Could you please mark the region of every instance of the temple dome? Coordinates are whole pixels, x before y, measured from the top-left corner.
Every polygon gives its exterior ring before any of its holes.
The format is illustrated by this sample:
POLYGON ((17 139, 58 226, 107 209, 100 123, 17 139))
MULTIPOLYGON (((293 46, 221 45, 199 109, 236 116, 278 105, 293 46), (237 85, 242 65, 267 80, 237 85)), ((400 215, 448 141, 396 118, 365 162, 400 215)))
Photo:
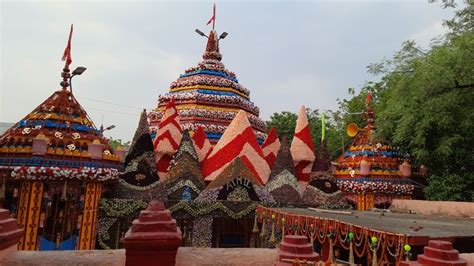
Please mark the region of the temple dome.
POLYGON ((260 144, 262 143, 266 136, 266 125, 264 121, 259 118, 259 109, 250 99, 250 91, 239 83, 235 73, 227 70, 222 62, 222 55, 219 50, 219 40, 216 31, 212 30, 209 35, 205 51, 202 57, 204 59, 197 66, 187 69, 176 81, 172 82, 168 93, 159 96, 157 109, 149 113, 150 122, 152 131, 156 131, 162 117, 165 108, 168 102, 173 98, 176 104, 180 117, 180 124, 184 130, 196 131, 199 126, 203 128, 211 144, 216 144, 232 120, 240 110, 244 110, 247 114, 248 118, 260 144))
POLYGON ((0 176, 21 179, 61 179, 70 178, 104 180, 117 178, 118 171, 121 167, 125 151, 121 150, 113 151, 100 130, 96 128, 84 109, 79 103, 71 91, 67 89, 68 85, 69 68, 65 67, 62 74, 64 79, 61 83, 62 89, 55 92, 26 116, 15 124, 0 136, 0 176))
POLYGON ((411 181, 411 166, 407 161, 408 159, 400 153, 398 149, 387 144, 377 143, 373 143, 372 137, 375 131, 374 122, 374 112, 371 107, 364 113, 367 122, 366 126, 358 131, 352 143, 344 153, 339 156, 335 162, 335 170, 334 175, 341 190, 349 195, 346 197, 353 202, 357 202, 356 194, 375 193, 374 204, 379 204, 390 203, 393 198, 401 198, 405 196, 410 196, 413 192, 414 187, 411 181))

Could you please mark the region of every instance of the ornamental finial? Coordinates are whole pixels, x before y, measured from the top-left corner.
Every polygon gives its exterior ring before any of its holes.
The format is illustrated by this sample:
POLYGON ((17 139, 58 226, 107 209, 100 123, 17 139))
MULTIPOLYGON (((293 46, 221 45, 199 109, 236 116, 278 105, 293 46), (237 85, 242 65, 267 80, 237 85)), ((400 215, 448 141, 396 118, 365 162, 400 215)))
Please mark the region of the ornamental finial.
POLYGON ((60 84, 63 89, 66 90, 69 85, 69 80, 71 76, 69 66, 72 62, 71 51, 71 42, 73 30, 73 24, 71 24, 68 42, 63 54, 62 61, 66 61, 65 65, 61 74, 61 76, 63 79, 60 84))

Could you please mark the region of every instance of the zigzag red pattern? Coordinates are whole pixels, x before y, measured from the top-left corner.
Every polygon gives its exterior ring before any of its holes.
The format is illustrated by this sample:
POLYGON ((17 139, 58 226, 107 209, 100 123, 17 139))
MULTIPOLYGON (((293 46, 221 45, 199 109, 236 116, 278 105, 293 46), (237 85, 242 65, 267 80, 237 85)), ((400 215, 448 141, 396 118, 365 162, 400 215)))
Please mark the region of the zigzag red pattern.
POLYGON ((311 133, 306 111, 305 107, 301 106, 298 117, 293 140, 290 148, 292 156, 294 160, 296 178, 297 177, 299 181, 308 182, 310 177, 311 169, 315 159, 315 147, 311 133))
POLYGON ((298 138, 303 142, 314 152, 315 150, 315 146, 313 141, 311 132, 309 126, 310 125, 308 125, 300 131, 295 133, 293 137, 298 138))
POLYGON ((195 149, 198 156, 199 162, 202 162, 212 150, 212 146, 207 138, 206 134, 202 127, 198 127, 194 133, 192 137, 193 144, 195 149))
POLYGON ((177 150, 181 141, 182 135, 182 130, 179 121, 179 115, 177 111, 175 103, 172 98, 167 105, 164 114, 162 121, 160 123, 157 135, 154 141, 154 147, 156 155, 156 162, 158 173, 162 180, 165 176, 166 172, 170 162, 174 154, 177 150))
MULTIPOLYGON (((237 120, 236 123, 231 123, 231 126, 247 125, 240 134, 238 132, 234 138, 218 150, 214 150, 204 161, 202 171, 206 181, 212 181, 217 172, 221 171, 236 158, 241 157, 242 161, 255 175, 261 184, 266 183, 270 170, 270 169, 264 157, 261 149, 257 142, 256 136, 248 121, 244 111, 240 111, 238 115, 233 119, 245 119, 246 121, 237 120), (248 143, 253 151, 250 151, 245 148, 248 143)), ((230 127, 226 130, 235 130, 239 128, 230 127)), ((221 141, 225 141, 225 139, 221 137, 221 141)), ((215 146, 215 147, 219 147, 219 143, 215 146)))
POLYGON ((262 146, 262 151, 265 158, 270 168, 274 166, 273 165, 276 159, 276 156, 278 152, 281 145, 275 128, 271 128, 265 141, 262 146))

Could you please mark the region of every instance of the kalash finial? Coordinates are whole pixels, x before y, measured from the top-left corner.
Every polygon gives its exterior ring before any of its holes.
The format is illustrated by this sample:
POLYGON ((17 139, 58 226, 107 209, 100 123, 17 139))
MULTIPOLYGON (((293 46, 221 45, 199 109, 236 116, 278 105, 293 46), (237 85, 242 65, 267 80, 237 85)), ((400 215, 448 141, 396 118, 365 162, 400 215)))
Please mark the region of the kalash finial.
POLYGON ((65 49, 63 54, 62 61, 66 61, 65 65, 61 74, 61 77, 64 79, 60 82, 60 86, 61 84, 63 90, 66 90, 69 85, 69 80, 71 76, 69 66, 72 62, 71 51, 71 42, 73 30, 73 24, 71 24, 71 26, 67 45, 65 49))
POLYGON ((213 11, 213 15, 207 23, 206 25, 209 25, 212 21, 212 29, 209 34, 209 36, 208 36, 198 29, 195 30, 198 34, 204 37, 208 38, 206 49, 203 55, 203 59, 206 60, 216 60, 221 61, 222 57, 222 56, 219 51, 219 40, 224 39, 228 34, 227 32, 223 32, 218 38, 215 30, 216 12, 216 5, 214 2, 213 11))

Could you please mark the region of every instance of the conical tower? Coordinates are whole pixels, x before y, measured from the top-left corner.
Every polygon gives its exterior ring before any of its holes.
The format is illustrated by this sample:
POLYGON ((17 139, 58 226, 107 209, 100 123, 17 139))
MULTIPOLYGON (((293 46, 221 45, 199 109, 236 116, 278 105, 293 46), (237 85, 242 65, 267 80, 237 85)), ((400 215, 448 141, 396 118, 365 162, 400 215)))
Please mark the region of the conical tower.
POLYGON ((147 121, 146 110, 144 110, 141 114, 140 120, 131 145, 129 152, 126 157, 125 162, 125 169, 121 176, 121 183, 129 186, 143 188, 153 184, 159 180, 156 167, 154 150, 149 129, 149 125, 147 121))
MULTIPOLYGON (((61 73, 60 88, 23 118, 0 136, 0 182, 4 188, 0 192, 0 202, 16 214, 20 227, 25 229, 25 233, 18 246, 19 250, 50 250, 58 246, 62 249, 94 249, 95 243, 96 219, 104 181, 116 180, 122 167, 124 151, 113 150, 108 143, 108 139, 103 136, 103 132, 94 125, 87 113, 74 96, 70 85, 72 76, 82 74, 84 67, 77 67, 71 74, 71 44, 73 29, 71 24, 68 42, 63 55, 64 67, 61 73), (80 227, 76 226, 79 216, 82 216, 80 227), (54 211, 45 210, 46 205, 49 209, 54 211)), ((19 95, 19 100, 25 95, 19 95)))
POLYGON ((159 126, 160 121, 164 114, 164 110, 168 102, 173 98, 179 113, 181 127, 194 132, 198 127, 202 127, 212 145, 216 144, 232 120, 240 110, 244 110, 247 114, 248 118, 260 144, 262 143, 266 136, 266 126, 264 121, 259 118, 259 109, 250 99, 250 91, 240 84, 235 74, 227 69, 221 61, 222 57, 219 48, 219 41, 225 37, 228 33, 222 33, 219 38, 216 30, 211 30, 208 36, 198 30, 199 34, 207 37, 207 43, 206 48, 202 57, 203 59, 197 66, 189 68, 175 81, 171 83, 168 93, 159 96, 157 109, 149 113, 150 122, 152 131, 156 131, 159 126))
POLYGON ((353 142, 345 152, 335 161, 336 169, 334 176, 336 177, 338 186, 345 194, 347 199, 357 205, 357 209, 362 210, 370 209, 376 206, 380 207, 389 206, 392 200, 397 198, 406 199, 411 198, 414 187, 411 183, 411 166, 395 148, 387 144, 377 143, 372 143, 372 138, 375 128, 374 124, 375 120, 374 110, 370 106, 370 101, 371 97, 369 93, 366 101, 367 109, 364 113, 367 123, 364 128, 359 129, 354 124, 348 127, 348 133, 355 134, 353 142))

